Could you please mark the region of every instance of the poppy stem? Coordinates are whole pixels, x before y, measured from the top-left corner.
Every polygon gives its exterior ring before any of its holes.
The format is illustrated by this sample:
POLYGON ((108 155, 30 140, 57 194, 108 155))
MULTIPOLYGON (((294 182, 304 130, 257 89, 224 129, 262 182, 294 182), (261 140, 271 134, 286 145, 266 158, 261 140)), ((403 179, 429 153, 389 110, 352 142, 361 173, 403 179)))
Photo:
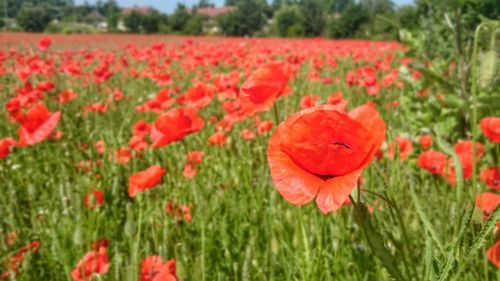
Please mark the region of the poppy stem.
POLYGON ((276 101, 273 105, 274 116, 276 124, 277 127, 280 123, 280 119, 281 121, 279 114, 278 107, 277 109, 276 101))
POLYGON ((353 211, 353 215, 354 219, 360 228, 363 229, 364 234, 372 252, 374 254, 378 257, 384 266, 393 277, 397 280, 407 280, 402 274, 398 267, 398 263, 394 257, 386 247, 384 243, 384 239, 380 233, 376 231, 375 227, 372 223, 366 205, 360 203, 356 203, 353 199, 349 194, 349 197, 353 203, 354 208, 353 211))

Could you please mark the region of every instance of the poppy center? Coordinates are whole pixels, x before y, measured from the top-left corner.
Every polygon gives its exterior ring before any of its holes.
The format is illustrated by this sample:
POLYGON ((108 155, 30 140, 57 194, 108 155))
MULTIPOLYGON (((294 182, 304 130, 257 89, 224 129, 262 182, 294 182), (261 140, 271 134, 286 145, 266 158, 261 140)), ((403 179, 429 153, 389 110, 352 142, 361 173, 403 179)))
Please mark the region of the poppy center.
POLYGON ((313 174, 321 178, 345 175, 358 169, 365 164, 369 155, 373 145, 371 135, 368 131, 357 122, 345 114, 334 111, 325 111, 318 114, 314 113, 304 115, 299 119, 292 123, 288 129, 286 138, 283 138, 280 147, 291 159, 294 163, 313 174))

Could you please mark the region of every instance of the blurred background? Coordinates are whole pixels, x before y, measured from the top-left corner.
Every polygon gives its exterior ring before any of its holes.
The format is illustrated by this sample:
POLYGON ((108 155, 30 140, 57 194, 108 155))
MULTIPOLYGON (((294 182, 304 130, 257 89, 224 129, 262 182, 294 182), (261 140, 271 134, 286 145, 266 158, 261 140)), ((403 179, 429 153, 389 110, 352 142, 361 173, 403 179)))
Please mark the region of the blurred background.
POLYGON ((402 29, 409 31, 420 30, 427 31, 429 36, 438 31, 432 29, 432 25, 441 25, 445 22, 447 14, 456 15, 459 11, 464 29, 472 28, 478 24, 481 16, 492 19, 500 18, 498 0, 449 0, 445 1, 435 0, 266 0, 96 0, 0 0, 0 27, 5 31, 41 32, 56 33, 102 33, 106 32, 121 33, 245 36, 278 37, 362 38, 369 39, 398 40, 402 29))

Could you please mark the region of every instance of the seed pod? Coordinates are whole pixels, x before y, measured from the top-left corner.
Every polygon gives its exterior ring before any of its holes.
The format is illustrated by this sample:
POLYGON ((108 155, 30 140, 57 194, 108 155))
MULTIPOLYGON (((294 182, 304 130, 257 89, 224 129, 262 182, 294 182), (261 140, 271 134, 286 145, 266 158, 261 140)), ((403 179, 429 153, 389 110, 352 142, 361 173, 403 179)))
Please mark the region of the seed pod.
POLYGON ((497 61, 498 61, 496 52, 494 50, 490 50, 483 54, 480 60, 479 65, 479 73, 478 82, 480 89, 484 89, 491 85, 494 81, 496 77, 497 69, 497 61))

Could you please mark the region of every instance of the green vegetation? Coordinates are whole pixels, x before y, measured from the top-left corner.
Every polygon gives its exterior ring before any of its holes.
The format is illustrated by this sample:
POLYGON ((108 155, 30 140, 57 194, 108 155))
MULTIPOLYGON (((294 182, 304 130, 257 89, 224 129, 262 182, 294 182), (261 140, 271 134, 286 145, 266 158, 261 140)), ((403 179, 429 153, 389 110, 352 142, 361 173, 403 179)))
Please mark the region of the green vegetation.
MULTIPOLYGON (((479 24, 481 17, 492 19, 500 18, 500 6, 496 0, 468 0, 456 1, 418 0, 412 5, 395 6, 392 0, 275 0, 270 3, 264 0, 227 0, 224 5, 235 7, 234 11, 222 13, 213 18, 197 14, 197 9, 214 7, 209 0, 200 0, 198 4, 190 8, 180 3, 171 15, 166 15, 153 10, 145 12, 137 11, 124 15, 115 0, 104 1, 100 0, 94 4, 74 5, 73 1, 65 0, 5 0, 7 4, 0 7, 0 15, 5 15, 9 18, 16 18, 18 26, 26 31, 35 32, 49 31, 54 32, 54 28, 47 29, 50 22, 76 23, 88 25, 88 30, 98 29, 102 31, 140 33, 167 33, 193 35, 212 34, 212 33, 231 36, 325 37, 330 38, 358 38, 400 40, 401 30, 413 33, 424 32, 428 46, 446 45, 451 35, 446 24, 459 21, 464 36, 463 40, 470 40, 473 28, 479 24)), ((5 21, 4 28, 13 29, 11 21, 5 21)), ((426 48, 429 55, 433 54, 437 48, 426 48)))

